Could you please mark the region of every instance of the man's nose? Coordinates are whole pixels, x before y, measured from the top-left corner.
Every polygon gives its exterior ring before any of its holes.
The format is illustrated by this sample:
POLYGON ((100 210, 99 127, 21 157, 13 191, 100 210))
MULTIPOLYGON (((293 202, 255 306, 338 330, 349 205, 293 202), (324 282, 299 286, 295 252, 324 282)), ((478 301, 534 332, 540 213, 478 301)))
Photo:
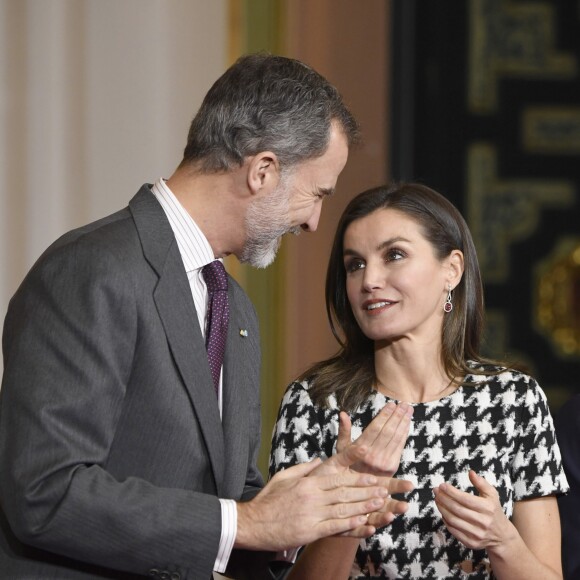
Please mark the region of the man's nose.
POLYGON ((303 224, 301 226, 303 230, 312 232, 316 231, 319 221, 321 213, 322 204, 321 202, 316 204, 313 212, 309 219, 303 224))

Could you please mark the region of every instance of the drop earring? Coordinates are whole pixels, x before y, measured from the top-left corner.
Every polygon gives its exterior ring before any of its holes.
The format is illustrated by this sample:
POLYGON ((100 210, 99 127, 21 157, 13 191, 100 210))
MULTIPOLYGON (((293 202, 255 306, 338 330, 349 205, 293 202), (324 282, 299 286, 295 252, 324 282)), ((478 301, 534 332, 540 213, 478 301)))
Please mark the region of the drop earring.
POLYGON ((451 312, 453 308, 451 291, 451 287, 449 285, 448 288, 448 294, 445 302, 443 308, 446 313, 450 313, 451 312))

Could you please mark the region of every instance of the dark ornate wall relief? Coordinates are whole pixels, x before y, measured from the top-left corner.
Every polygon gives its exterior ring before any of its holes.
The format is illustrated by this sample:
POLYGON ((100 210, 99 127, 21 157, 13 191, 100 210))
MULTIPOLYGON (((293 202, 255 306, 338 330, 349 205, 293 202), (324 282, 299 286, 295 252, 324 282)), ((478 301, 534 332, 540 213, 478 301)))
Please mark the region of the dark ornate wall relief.
POLYGON ((469 49, 467 98, 469 110, 474 113, 488 114, 497 112, 499 108, 499 86, 502 79, 516 78, 529 79, 561 80, 573 79, 577 74, 577 61, 573 54, 557 48, 557 4, 550 1, 539 2, 504 0, 468 0, 469 49))
POLYGON ((439 1, 394 0, 393 53, 393 120, 391 168, 394 178, 420 180, 446 194, 462 211, 471 227, 478 250, 486 289, 487 309, 486 350, 491 356, 518 359, 529 365, 556 407, 574 392, 580 392, 580 3, 576 0, 497 0, 439 1))
POLYGON ((566 208, 573 205, 576 198, 573 183, 562 180, 530 179, 524 177, 502 178, 497 173, 497 150, 492 143, 478 142, 470 145, 467 150, 467 181, 466 185, 467 199, 467 210, 466 214, 478 251, 482 275, 487 282, 505 283, 509 281, 510 271, 510 246, 516 242, 528 239, 538 228, 541 212, 544 207, 566 208))

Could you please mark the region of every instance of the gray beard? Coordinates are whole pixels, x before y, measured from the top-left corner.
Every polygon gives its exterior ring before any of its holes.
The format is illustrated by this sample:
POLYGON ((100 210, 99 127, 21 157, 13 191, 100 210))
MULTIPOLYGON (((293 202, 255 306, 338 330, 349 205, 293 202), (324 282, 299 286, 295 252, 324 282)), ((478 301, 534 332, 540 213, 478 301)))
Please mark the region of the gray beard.
POLYGON ((262 269, 267 267, 274 261, 281 243, 281 237, 277 237, 277 238, 268 242, 261 242, 258 240, 248 240, 245 245, 241 256, 240 257, 240 262, 247 263, 256 268, 262 269))
POLYGON ((302 231, 300 227, 287 228, 275 232, 271 232, 269 236, 264 231, 262 235, 254 235, 252 238, 248 237, 239 260, 243 263, 247 263, 254 267, 263 269, 272 264, 280 247, 283 235, 288 234, 299 235, 302 231), (272 240, 272 235, 276 236, 272 240))
POLYGON ((288 233, 298 235, 301 231, 301 227, 289 227, 288 222, 289 205, 288 190, 284 179, 282 180, 275 192, 268 196, 255 201, 249 205, 246 220, 247 238, 239 258, 240 262, 249 264, 257 268, 266 268, 273 262, 281 243, 282 236, 288 233))

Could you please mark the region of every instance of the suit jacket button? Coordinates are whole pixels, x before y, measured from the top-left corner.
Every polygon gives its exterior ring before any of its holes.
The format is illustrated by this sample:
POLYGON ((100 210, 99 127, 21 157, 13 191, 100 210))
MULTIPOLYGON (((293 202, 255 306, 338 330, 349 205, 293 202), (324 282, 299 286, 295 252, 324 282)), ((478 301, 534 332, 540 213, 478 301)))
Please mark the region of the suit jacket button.
POLYGON ((175 572, 171 574, 170 580, 181 580, 181 575, 179 573, 175 572))
POLYGON ((148 575, 152 577, 157 577, 159 574, 159 570, 155 568, 153 568, 149 570, 149 574, 148 575))
POLYGON ((160 572, 159 577, 160 580, 170 580, 170 576, 169 572, 165 571, 161 571, 163 572, 160 572))

